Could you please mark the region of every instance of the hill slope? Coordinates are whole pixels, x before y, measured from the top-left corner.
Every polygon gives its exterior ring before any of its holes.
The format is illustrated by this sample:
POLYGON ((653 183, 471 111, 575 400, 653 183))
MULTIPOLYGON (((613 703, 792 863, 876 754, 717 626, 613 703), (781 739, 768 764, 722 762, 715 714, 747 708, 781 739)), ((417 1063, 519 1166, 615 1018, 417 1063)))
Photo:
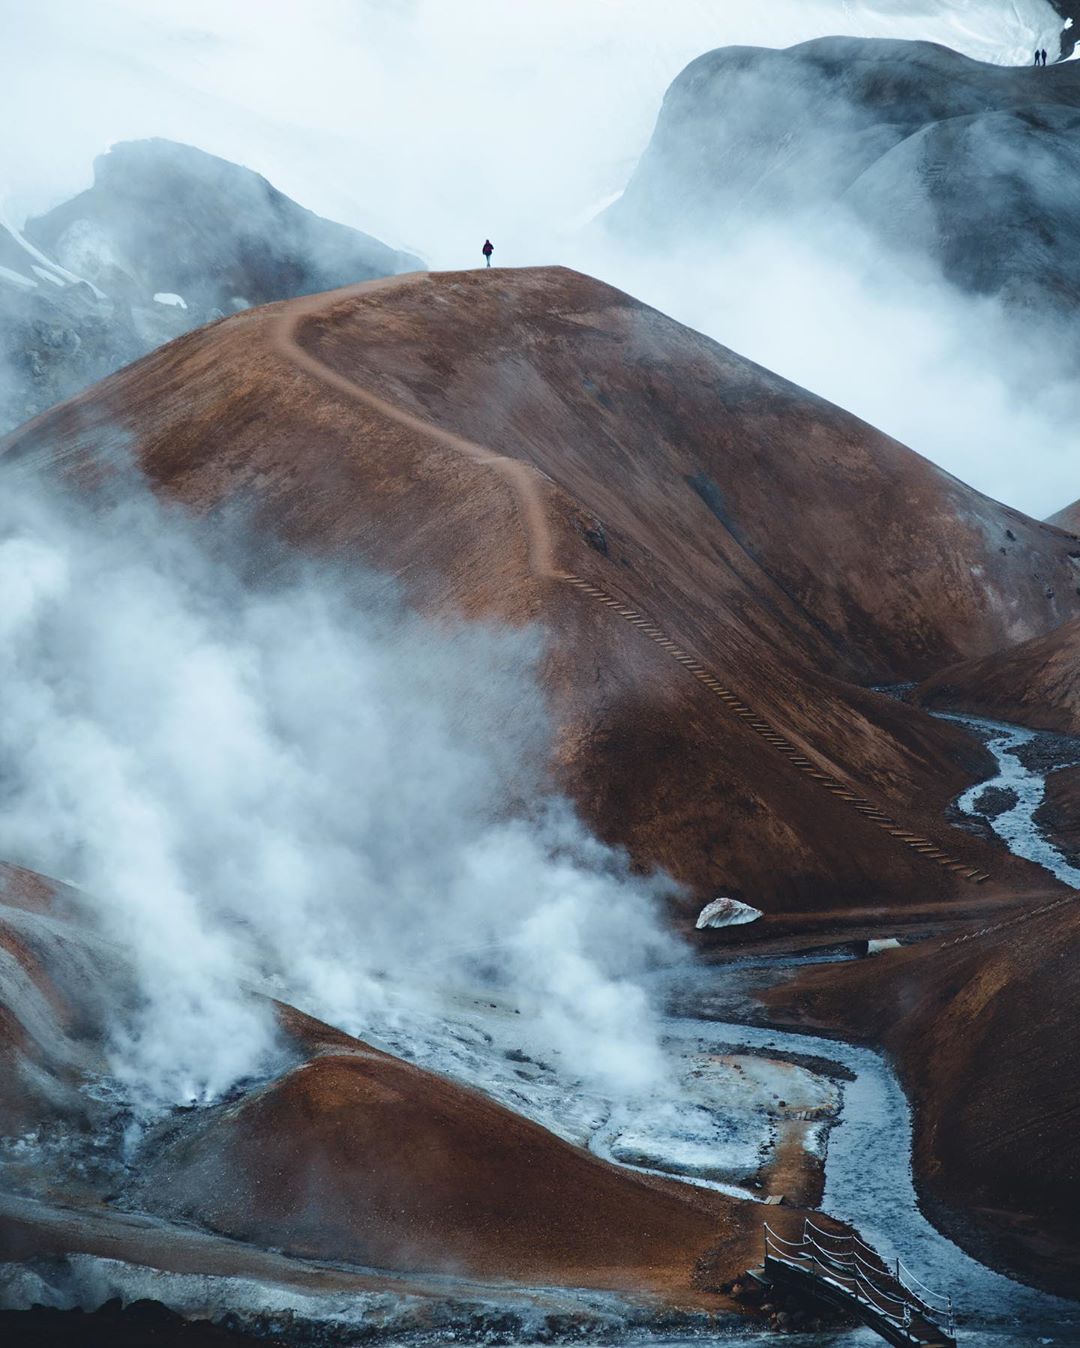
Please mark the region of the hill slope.
POLYGON ((925 706, 961 711, 1072 735, 1080 735, 1080 622, 1072 621, 1048 634, 984 658, 949 667, 920 685, 918 699, 925 706))
POLYGON ((600 283, 559 269, 411 277, 243 314, 183 339, 18 432, 7 455, 64 468, 130 443, 152 484, 203 511, 241 500, 266 528, 315 553, 359 558, 397 577, 420 610, 544 624, 551 638, 545 678, 559 731, 559 779, 604 838, 626 845, 639 866, 663 866, 689 886, 685 917, 719 888, 791 921, 807 910, 941 899, 969 889, 968 871, 990 870, 1012 885, 1042 887, 1046 877, 943 825, 947 801, 988 765, 982 749, 953 728, 855 685, 855 680, 898 681, 1042 632, 1079 612, 1067 537, 988 500, 863 423, 600 283))
POLYGON ((1080 531, 1080 500, 1050 516, 1047 522, 1075 535, 1080 531))
POLYGON ((223 1102, 135 1115, 111 1069, 109 1043, 133 984, 128 952, 95 936, 84 897, 31 872, 0 865, 0 1141, 4 1156, 0 1258, 24 1261, 40 1246, 67 1256, 84 1252, 143 1266, 218 1277, 257 1275, 267 1249, 285 1252, 270 1280, 290 1282, 310 1293, 340 1291, 312 1265, 293 1262, 292 1256, 385 1270, 367 1284, 390 1290, 394 1271, 437 1276, 407 1290, 450 1300, 456 1289, 438 1283, 448 1275, 657 1294, 680 1304, 718 1304, 694 1285, 697 1262, 706 1255, 730 1279, 746 1268, 755 1247, 762 1212, 756 1205, 667 1180, 644 1178, 598 1158, 474 1091, 389 1055, 280 1004, 276 1008, 286 1047, 269 1079, 240 1081, 223 1102), (145 1213, 160 1214, 147 1233, 145 1213))

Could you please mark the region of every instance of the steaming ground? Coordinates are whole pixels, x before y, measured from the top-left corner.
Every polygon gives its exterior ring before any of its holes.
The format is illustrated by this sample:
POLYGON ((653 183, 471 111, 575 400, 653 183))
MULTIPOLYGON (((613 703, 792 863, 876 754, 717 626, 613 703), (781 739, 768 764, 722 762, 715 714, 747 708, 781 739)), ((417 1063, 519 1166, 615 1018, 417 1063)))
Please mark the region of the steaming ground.
POLYGON ((695 237, 663 256, 610 240, 577 239, 570 251, 574 267, 597 275, 880 428, 987 495, 1041 519, 1076 492, 1080 395, 1072 370, 1076 331, 1030 313, 1007 312, 995 298, 963 295, 930 267, 892 257, 854 221, 832 214, 823 228, 820 218, 756 218, 733 223, 713 237, 695 237))
MULTIPOLYGON (((252 554, 240 527, 192 524, 126 476, 79 500, 9 469, 0 514, 0 658, 5 695, 0 711, 0 855, 58 876, 78 888, 66 894, 96 933, 91 1002, 107 1023, 107 1063, 85 1088, 104 1122, 84 1138, 57 1123, 2 1140, 0 1158, 9 1190, 40 1196, 96 1176, 121 1188, 174 1106, 219 1101, 234 1085, 278 1073, 290 1062, 269 1005, 274 996, 416 1064, 474 1086, 568 1140, 621 1164, 674 1175, 752 1198, 781 1144, 823 1159, 828 1129, 841 1103, 836 1085, 802 1068, 717 1052, 716 1045, 671 1042, 653 970, 685 958, 659 920, 659 900, 674 888, 661 877, 632 876, 623 857, 590 837, 546 779, 550 730, 536 676, 544 634, 433 626, 405 612, 386 583, 300 563, 283 552, 252 554)), ((9 920, 36 947, 65 939, 62 920, 12 908, 9 920)))
POLYGON ((625 858, 591 838, 546 780, 549 728, 534 672, 543 655, 543 633, 435 627, 408 615, 377 577, 347 578, 282 557, 250 556, 223 521, 200 529, 125 480, 88 502, 48 493, 31 479, 8 473, 0 516, 0 658, 5 695, 0 712, 0 855, 70 881, 103 937, 132 952, 136 986, 118 989, 109 1070, 143 1107, 216 1097, 236 1081, 279 1066, 282 1053, 267 1004, 250 993, 267 990, 353 1033, 422 1015, 442 985, 481 989, 514 1005, 537 1055, 556 1055, 573 1077, 617 1094, 647 1089, 663 1075, 656 1023, 635 974, 678 953, 657 917, 665 880, 630 876, 625 858))

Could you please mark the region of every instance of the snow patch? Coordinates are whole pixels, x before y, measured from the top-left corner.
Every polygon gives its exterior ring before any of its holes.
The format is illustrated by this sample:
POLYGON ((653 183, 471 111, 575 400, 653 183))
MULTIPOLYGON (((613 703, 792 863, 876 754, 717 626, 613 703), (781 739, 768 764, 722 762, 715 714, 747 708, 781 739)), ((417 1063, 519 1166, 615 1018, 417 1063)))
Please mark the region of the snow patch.
MULTIPOLYGON (((85 277, 78 275, 52 260, 22 235, 3 211, 0 209, 0 223, 27 254, 45 269, 61 279, 61 283, 88 284, 98 299, 105 298, 104 293, 90 282, 85 277)), ((34 270, 39 270, 35 265, 34 270)))
POLYGON ((31 278, 23 275, 7 267, 0 265, 0 279, 1 279, 22 289, 32 290, 37 288, 37 282, 31 278))
POLYGON ((41 279, 47 281, 56 286, 62 288, 66 288, 66 283, 59 275, 36 264, 31 264, 31 270, 41 279))
POLYGON ((179 295, 171 292, 156 292, 153 297, 154 301, 163 305, 187 309, 186 301, 179 295))

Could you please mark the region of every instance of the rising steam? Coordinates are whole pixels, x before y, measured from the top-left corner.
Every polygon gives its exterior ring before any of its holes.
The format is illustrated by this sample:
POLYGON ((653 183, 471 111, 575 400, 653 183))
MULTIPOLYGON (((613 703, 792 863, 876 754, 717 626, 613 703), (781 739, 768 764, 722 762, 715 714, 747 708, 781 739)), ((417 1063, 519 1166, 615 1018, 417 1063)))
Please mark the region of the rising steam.
POLYGON ((380 581, 287 561, 260 583, 250 579, 250 559, 133 487, 88 504, 45 491, 9 474, 0 511, 0 658, 4 695, 0 711, 0 854, 72 881, 102 933, 132 953, 137 987, 111 1025, 112 1070, 146 1101, 215 1096, 241 1076, 266 1069, 280 1052, 268 1003, 244 989, 267 990, 359 1033, 389 995, 422 1005, 437 981, 494 985, 524 1011, 539 1042, 592 1082, 641 1087, 659 1071, 659 1055, 646 998, 629 977, 672 948, 654 909, 664 883, 630 876, 625 858, 591 838, 545 776, 550 730, 536 676, 543 634, 469 626, 437 629, 405 611, 380 581))

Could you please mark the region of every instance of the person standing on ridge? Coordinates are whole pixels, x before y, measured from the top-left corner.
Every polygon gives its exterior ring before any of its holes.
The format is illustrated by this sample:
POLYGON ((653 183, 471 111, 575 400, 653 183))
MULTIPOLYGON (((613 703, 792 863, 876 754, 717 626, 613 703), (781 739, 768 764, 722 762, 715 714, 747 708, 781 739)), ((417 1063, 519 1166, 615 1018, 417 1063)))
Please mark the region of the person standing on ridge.
POLYGON ((1047 63, 1047 53, 1046 49, 1042 49, 1041 54, 1041 63, 1044 68, 1047 63))
POLYGON ((1037 68, 1041 62, 1041 53, 1040 49, 1036 49, 1034 55, 1034 64, 1037 68))
POLYGON ((487 267, 491 267, 491 256, 494 250, 490 239, 486 239, 482 249, 482 252, 485 258, 487 267))

